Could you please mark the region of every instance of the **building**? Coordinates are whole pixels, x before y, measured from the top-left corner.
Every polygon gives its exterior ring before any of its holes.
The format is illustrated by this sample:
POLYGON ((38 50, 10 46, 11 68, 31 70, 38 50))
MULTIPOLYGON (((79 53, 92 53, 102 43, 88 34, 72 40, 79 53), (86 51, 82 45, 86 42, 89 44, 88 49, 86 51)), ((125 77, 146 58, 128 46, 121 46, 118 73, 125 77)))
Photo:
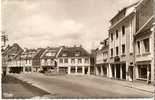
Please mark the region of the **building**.
POLYGON ((82 75, 86 74, 90 74, 90 54, 81 46, 77 47, 75 46, 73 47, 63 47, 58 56, 57 61, 57 65, 59 73, 70 74, 82 75))
POLYGON ((136 3, 124 8, 115 15, 110 21, 111 25, 109 31, 109 77, 119 79, 128 80, 132 81, 133 77, 133 72, 134 60, 133 47, 134 41, 133 36, 135 32, 135 6, 138 4, 136 3))
POLYGON ((15 64, 14 57, 15 59, 17 55, 18 56, 23 50, 17 43, 15 43, 11 46, 8 46, 2 53, 2 70, 6 72, 7 73, 11 72, 10 71, 10 69, 15 69, 13 68, 15 64))
POLYGON ((135 41, 135 76, 136 80, 140 80, 147 81, 148 78, 152 83, 154 80, 154 39, 155 41, 154 35, 155 33, 154 28, 155 28, 153 24, 155 20, 154 19, 153 12, 154 14, 153 5, 153 0, 144 0, 140 1, 136 8, 136 33, 134 37, 135 41))
POLYGON ((96 62, 95 69, 96 73, 94 74, 102 76, 107 76, 105 77, 109 76, 109 69, 108 71, 109 66, 108 57, 109 47, 109 43, 108 38, 106 39, 102 42, 101 42, 99 47, 97 48, 96 53, 96 62))
POLYGON ((96 49, 92 49, 91 51, 90 60, 90 66, 91 64, 90 69, 90 74, 94 75, 95 74, 95 70, 96 58, 96 49))
POLYGON ((32 59, 32 70, 33 72, 37 72, 41 70, 42 70, 41 62, 41 58, 40 58, 43 53, 45 50, 44 48, 39 48, 38 47, 37 52, 32 59))
POLYGON ((61 49, 61 47, 49 48, 50 47, 46 48, 46 49, 42 54, 40 57, 41 65, 41 66, 43 70, 43 71, 47 71, 52 69, 56 69, 57 67, 57 60, 56 62, 59 53, 61 49))

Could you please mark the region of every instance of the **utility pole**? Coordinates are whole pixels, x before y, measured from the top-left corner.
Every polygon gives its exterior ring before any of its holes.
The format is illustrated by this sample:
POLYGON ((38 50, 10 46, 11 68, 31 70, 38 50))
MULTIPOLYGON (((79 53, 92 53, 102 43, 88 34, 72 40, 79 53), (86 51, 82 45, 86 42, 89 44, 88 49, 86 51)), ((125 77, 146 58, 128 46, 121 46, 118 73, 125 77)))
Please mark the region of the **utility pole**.
POLYGON ((4 50, 6 46, 6 42, 8 41, 8 36, 3 30, 2 32, 1 39, 3 43, 2 48, 4 50))

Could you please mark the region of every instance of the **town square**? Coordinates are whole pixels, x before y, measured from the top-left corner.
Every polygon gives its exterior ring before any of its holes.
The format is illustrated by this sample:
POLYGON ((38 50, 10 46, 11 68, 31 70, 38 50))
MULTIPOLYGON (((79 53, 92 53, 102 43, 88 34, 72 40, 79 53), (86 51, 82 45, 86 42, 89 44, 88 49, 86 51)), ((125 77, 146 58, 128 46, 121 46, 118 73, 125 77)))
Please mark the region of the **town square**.
POLYGON ((126 98, 153 98, 154 94, 155 58, 155 39, 154 4, 155 4, 154 0, 131 0, 127 1, 123 0, 116 1, 112 0, 101 0, 97 1, 93 0, 85 0, 81 1, 71 0, 49 0, 45 1, 41 0, 32 1, 25 0, 21 1, 15 0, 12 1, 8 0, 2 0, 2 11, 1 46, 2 68, 1 66, 2 84, 2 98, 5 99, 78 99, 85 99, 126 98), (14 12, 13 10, 18 10, 14 12))

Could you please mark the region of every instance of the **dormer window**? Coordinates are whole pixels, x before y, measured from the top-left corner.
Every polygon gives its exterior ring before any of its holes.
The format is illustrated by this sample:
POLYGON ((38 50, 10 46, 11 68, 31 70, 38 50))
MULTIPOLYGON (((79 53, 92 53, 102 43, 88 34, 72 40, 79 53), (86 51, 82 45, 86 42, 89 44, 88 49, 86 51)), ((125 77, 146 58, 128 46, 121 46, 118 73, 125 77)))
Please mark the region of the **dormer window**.
POLYGON ((47 55, 45 56, 55 56, 55 53, 49 52, 45 54, 47 55))
POLYGON ((80 56, 80 52, 75 52, 74 55, 76 56, 80 56))
POLYGON ((65 57, 67 56, 67 53, 63 53, 62 56, 65 57))

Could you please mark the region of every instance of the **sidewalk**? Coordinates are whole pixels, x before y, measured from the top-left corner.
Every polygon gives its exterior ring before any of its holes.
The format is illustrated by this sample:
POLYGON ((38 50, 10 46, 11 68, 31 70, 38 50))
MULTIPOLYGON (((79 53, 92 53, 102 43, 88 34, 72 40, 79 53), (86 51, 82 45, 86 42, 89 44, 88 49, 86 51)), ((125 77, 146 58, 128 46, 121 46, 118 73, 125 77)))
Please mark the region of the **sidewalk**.
POLYGON ((149 85, 144 83, 136 82, 131 82, 123 80, 113 79, 105 77, 100 76, 96 76, 92 75, 90 76, 96 78, 103 80, 102 79, 113 82, 114 83, 127 87, 128 87, 141 90, 149 92, 154 93, 154 86, 153 85, 149 85))

